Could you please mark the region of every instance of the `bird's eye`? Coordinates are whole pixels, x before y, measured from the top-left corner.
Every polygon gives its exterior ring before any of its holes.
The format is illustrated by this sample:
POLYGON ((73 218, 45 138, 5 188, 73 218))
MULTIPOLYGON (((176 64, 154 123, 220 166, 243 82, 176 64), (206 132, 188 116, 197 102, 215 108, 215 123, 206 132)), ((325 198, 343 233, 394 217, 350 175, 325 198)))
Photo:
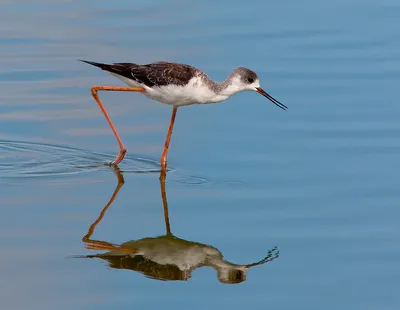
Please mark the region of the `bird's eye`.
POLYGON ((254 79, 253 78, 249 78, 247 79, 248 83, 253 83, 254 81, 254 79))

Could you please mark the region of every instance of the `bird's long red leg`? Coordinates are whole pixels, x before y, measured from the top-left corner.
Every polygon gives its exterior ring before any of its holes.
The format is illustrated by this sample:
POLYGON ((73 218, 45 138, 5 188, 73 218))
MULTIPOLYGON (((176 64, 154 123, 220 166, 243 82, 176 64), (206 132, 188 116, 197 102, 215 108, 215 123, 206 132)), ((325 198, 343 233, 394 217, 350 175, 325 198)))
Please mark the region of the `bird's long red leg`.
POLYGON ((174 107, 173 110, 167 135, 165 142, 163 151, 162 155, 160 159, 161 165, 163 170, 166 170, 167 164, 167 155, 171 137, 175 120, 177 109, 177 107, 174 107))
POLYGON ((126 151, 126 149, 120 137, 109 116, 107 112, 98 95, 98 91, 126 91, 141 92, 145 92, 145 88, 116 87, 118 86, 92 86, 91 91, 92 95, 99 106, 110 126, 119 144, 120 149, 119 153, 116 157, 112 164, 118 165, 123 159, 125 155, 126 151))

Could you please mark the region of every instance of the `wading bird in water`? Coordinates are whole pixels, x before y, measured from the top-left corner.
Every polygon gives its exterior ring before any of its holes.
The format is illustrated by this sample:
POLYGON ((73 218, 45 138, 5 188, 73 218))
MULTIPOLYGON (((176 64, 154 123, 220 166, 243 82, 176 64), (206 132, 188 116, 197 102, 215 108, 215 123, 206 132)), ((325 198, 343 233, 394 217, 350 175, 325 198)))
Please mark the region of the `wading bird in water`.
POLYGON ((81 60, 86 63, 98 67, 125 82, 130 87, 104 86, 92 86, 91 91, 93 96, 102 111, 110 126, 119 144, 120 150, 112 164, 117 165, 122 161, 126 153, 126 149, 104 106, 101 102, 98 95, 98 91, 129 91, 140 92, 149 98, 171 106, 173 107, 171 119, 166 138, 162 155, 160 159, 162 169, 166 171, 167 161, 167 155, 175 119, 176 114, 178 107, 196 104, 217 103, 225 100, 236 93, 243 91, 255 91, 267 98, 276 105, 282 109, 287 110, 286 106, 275 99, 260 87, 259 78, 255 72, 249 69, 242 67, 236 67, 224 82, 214 82, 201 70, 189 65, 162 61, 143 65, 132 63, 119 63, 107 64, 81 60))

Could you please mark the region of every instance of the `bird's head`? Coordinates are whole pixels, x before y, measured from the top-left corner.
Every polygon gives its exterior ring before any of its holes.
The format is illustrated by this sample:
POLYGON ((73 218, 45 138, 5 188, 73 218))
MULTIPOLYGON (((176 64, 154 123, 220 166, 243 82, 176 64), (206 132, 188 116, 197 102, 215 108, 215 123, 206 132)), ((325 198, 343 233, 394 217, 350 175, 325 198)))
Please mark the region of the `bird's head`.
POLYGON ((247 68, 241 67, 237 67, 232 73, 234 82, 240 90, 244 90, 255 91, 262 95, 279 107, 284 110, 289 109, 285 105, 281 103, 270 95, 260 87, 260 82, 257 74, 253 71, 247 68))

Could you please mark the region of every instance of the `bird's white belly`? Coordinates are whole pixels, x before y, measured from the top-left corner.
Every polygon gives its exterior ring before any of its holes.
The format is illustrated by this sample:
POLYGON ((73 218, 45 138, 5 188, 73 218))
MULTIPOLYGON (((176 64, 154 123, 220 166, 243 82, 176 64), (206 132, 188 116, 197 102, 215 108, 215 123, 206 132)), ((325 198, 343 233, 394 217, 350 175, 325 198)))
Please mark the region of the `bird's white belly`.
POLYGON ((194 104, 198 104, 213 103, 225 100, 229 96, 218 95, 205 84, 200 77, 193 77, 186 85, 182 86, 172 84, 164 86, 156 86, 150 87, 136 82, 136 81, 120 76, 116 74, 111 74, 122 80, 131 87, 140 87, 146 90, 144 93, 148 98, 167 104, 175 106, 182 106, 194 104))
POLYGON ((187 86, 182 86, 170 85, 168 86, 163 86, 159 87, 147 88, 145 94, 147 97, 163 103, 175 106, 181 106, 194 104, 201 103, 201 101, 198 94, 193 92, 191 88, 187 86))
POLYGON ((216 94, 210 89, 203 84, 199 77, 192 78, 185 86, 171 85, 163 86, 146 89, 146 95, 150 98, 170 105, 177 106, 182 106, 194 104, 216 102, 212 100, 215 99, 216 94))

